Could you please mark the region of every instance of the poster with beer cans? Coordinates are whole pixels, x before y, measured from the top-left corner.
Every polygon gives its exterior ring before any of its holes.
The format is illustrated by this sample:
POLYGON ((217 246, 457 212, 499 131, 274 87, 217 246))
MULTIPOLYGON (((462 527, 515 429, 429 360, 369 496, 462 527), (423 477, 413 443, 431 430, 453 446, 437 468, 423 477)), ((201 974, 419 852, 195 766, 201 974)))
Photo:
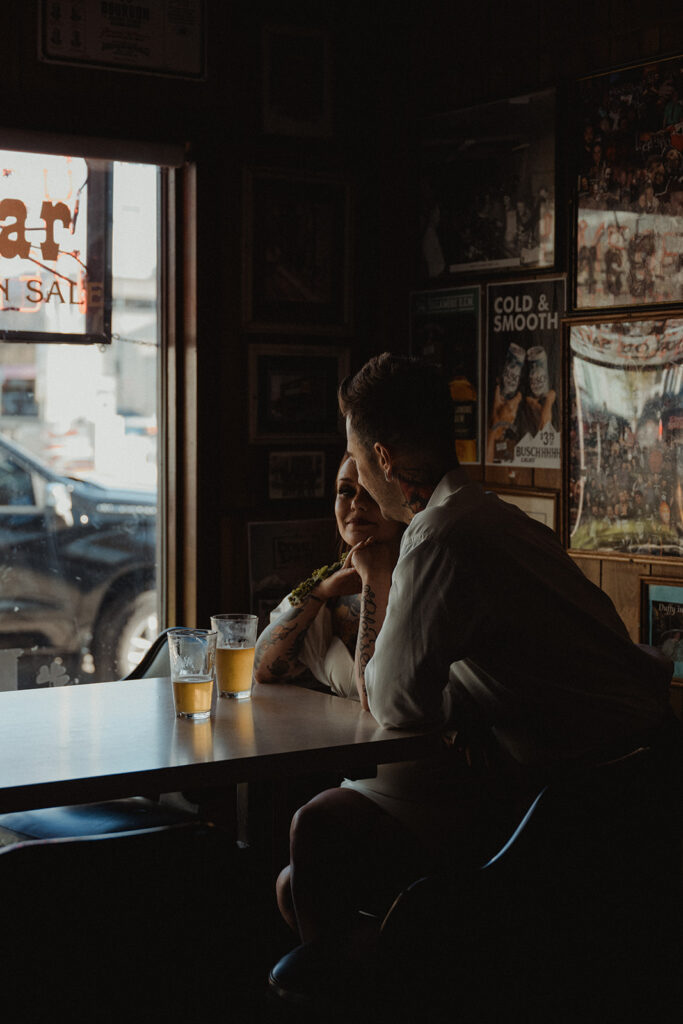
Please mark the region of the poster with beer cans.
POLYGON ((561 320, 565 307, 565 283, 563 278, 548 278, 543 280, 507 282, 487 285, 487 398, 486 463, 490 465, 560 469, 561 459, 561 320))
POLYGON ((446 375, 454 404, 456 451, 461 464, 480 463, 480 369, 480 287, 473 286, 416 292, 411 295, 411 353, 441 367, 446 375))

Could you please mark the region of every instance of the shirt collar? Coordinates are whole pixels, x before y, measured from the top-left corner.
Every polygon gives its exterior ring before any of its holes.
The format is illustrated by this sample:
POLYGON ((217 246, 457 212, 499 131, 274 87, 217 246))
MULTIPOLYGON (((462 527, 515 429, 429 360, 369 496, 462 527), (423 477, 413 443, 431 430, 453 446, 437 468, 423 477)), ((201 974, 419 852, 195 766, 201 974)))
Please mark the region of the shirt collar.
POLYGON ((440 504, 461 487, 471 482, 467 473, 463 467, 459 466, 450 471, 445 474, 437 485, 428 502, 426 508, 432 507, 440 504))

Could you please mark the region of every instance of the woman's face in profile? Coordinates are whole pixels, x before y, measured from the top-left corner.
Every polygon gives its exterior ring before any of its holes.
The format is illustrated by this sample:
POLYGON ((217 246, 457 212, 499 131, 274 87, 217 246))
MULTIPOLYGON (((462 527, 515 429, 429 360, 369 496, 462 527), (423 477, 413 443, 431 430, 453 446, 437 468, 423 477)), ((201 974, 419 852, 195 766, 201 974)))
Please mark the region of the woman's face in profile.
POLYGON ((345 543, 351 547, 371 536, 382 543, 396 540, 404 529, 403 524, 384 519, 376 502, 360 485, 354 460, 348 457, 342 464, 337 475, 336 486, 335 514, 340 535, 345 543))

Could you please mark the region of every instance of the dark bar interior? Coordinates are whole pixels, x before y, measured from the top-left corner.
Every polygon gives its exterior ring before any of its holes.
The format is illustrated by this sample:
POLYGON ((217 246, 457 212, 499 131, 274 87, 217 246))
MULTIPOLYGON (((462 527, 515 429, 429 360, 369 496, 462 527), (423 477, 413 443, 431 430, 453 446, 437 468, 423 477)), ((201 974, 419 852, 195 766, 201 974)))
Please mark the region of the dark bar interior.
MULTIPOLYGON (((174 716, 166 629, 209 628, 217 612, 255 614, 261 634, 289 591, 294 610, 331 593, 325 572, 294 588, 363 537, 336 537, 333 510, 348 447, 337 392, 341 380, 384 351, 420 357, 444 371, 454 404, 456 449, 465 477, 551 528, 574 566, 611 601, 633 645, 653 647, 673 664, 665 698, 673 731, 683 716, 683 7, 671 0, 446 3, 215 0, 38 0, 2 5, 0 145, 0 725, 0 888, 5 924, 0 956, 11 1019, 40 1022, 57 1009, 76 1020, 299 1021, 349 1019, 515 1021, 675 1024, 682 1008, 683 754, 672 757, 673 788, 657 814, 637 772, 602 790, 593 784, 538 805, 522 839, 468 882, 406 898, 386 933, 378 984, 363 1007, 344 1001, 369 979, 339 972, 331 991, 321 963, 295 965, 301 1000, 284 999, 267 973, 296 944, 278 912, 274 885, 288 858, 290 817, 312 796, 347 779, 350 789, 396 763, 434 757, 434 729, 376 720, 308 665, 296 703, 283 701, 275 670, 258 668, 251 700, 212 698, 210 718, 189 723, 174 716), (470 953, 461 966, 443 906, 459 907, 472 926, 457 934, 470 953), (447 930, 448 953, 419 957, 410 943, 447 930), (586 880, 599 860, 602 879, 612 902, 591 900, 586 880), (620 800, 634 811, 629 827, 604 809, 620 800), (508 891, 524 884, 532 894, 522 913, 508 891), (419 964, 424 991, 407 981, 419 964)), ((491 645, 505 631, 491 621, 491 645)))

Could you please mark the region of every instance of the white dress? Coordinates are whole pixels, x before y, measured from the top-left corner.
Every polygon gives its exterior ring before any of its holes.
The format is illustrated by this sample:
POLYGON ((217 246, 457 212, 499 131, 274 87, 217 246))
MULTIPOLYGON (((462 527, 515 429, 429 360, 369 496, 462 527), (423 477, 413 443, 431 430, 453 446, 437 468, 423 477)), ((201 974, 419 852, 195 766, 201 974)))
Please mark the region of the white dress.
MULTIPOLYGON (((341 786, 359 792, 425 839, 432 833, 439 834, 444 816, 444 801, 425 801, 425 791, 433 790, 441 759, 437 758, 418 762, 403 762, 379 765, 375 777, 354 780, 344 779, 341 786)), ((359 700, 355 679, 354 662, 344 642, 332 632, 332 615, 325 605, 308 627, 298 658, 311 672, 318 681, 329 687, 336 696, 359 700)), ((270 614, 271 623, 293 607, 288 594, 270 614)), ((453 794, 449 792, 447 799, 449 804, 453 794)))

